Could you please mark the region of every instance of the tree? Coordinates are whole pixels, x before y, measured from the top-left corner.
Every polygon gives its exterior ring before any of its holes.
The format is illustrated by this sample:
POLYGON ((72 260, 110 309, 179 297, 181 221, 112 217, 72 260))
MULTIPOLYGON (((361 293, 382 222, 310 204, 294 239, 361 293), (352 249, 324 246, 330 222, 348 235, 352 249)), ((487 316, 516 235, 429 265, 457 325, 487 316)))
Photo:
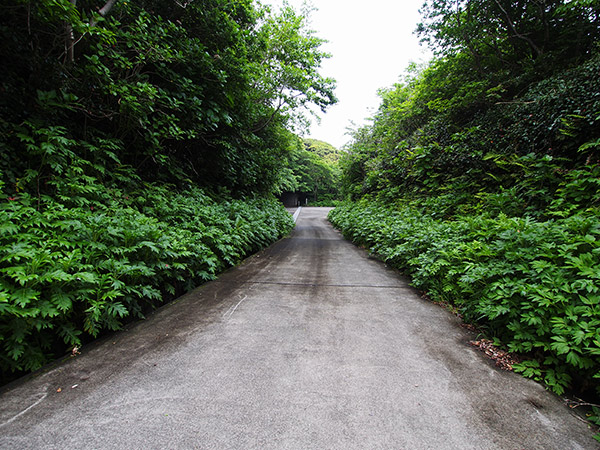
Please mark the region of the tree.
POLYGON ((540 214, 552 200, 548 193, 560 183, 558 174, 595 161, 591 154, 599 126, 597 111, 600 107, 595 95, 599 79, 595 72, 598 62, 594 41, 599 37, 599 1, 491 1, 436 0, 425 2, 424 19, 417 32, 436 50, 437 56, 427 67, 414 71, 400 83, 380 93, 382 100, 372 124, 358 131, 342 163, 343 191, 355 197, 371 193, 380 193, 394 198, 402 195, 422 197, 437 196, 449 192, 446 205, 475 200, 474 191, 494 192, 514 189, 522 198, 507 209, 512 214, 524 207, 532 214, 540 214))
MULTIPOLYGON (((334 101, 334 81, 319 74, 320 63, 328 56, 319 49, 322 41, 307 29, 305 19, 288 7, 276 14, 250 0, 164 1, 153 0, 100 2, 89 0, 14 0, 2 7, 6 25, 0 29, 2 54, 11 57, 4 59, 3 100, 0 104, 2 145, 12 149, 13 157, 0 164, 5 173, 17 173, 26 167, 39 167, 41 162, 17 136, 31 134, 39 127, 61 126, 68 137, 80 143, 108 139, 115 145, 113 151, 120 164, 131 165, 146 179, 187 180, 217 189, 222 188, 239 193, 270 192, 278 180, 278 162, 286 151, 281 144, 281 130, 294 126, 294 119, 302 115, 294 111, 313 103, 324 109, 334 101)), ((76 154, 86 156, 84 146, 75 145, 76 154)))
POLYGON ((342 152, 334 147, 334 146, 326 142, 317 139, 305 138, 303 141, 304 148, 308 151, 316 155, 327 163, 331 166, 335 166, 339 162, 342 152))
POLYGON ((338 164, 341 152, 326 142, 310 139, 302 139, 290 133, 289 138, 289 154, 285 161, 284 170, 285 175, 280 182, 280 192, 286 191, 294 192, 311 197, 313 202, 327 202, 339 199, 339 168, 338 164))
POLYGON ((324 112, 326 108, 337 101, 333 92, 336 82, 332 79, 321 76, 316 72, 323 60, 331 56, 318 48, 326 41, 315 36, 314 32, 307 29, 307 18, 297 14, 289 5, 285 5, 278 15, 268 15, 264 18, 258 33, 256 46, 251 49, 256 58, 251 66, 253 71, 253 91, 252 100, 263 109, 263 117, 257 118, 253 131, 259 131, 270 124, 277 115, 301 122, 308 105, 313 104, 317 106, 324 112))
POLYGON ((478 74, 483 78, 490 77, 492 71, 506 71, 513 76, 517 76, 518 72, 541 71, 548 75, 558 66, 563 67, 589 57, 600 32, 600 3, 596 1, 576 1, 552 0, 548 1, 468 0, 432 0, 425 2, 422 11, 424 19, 417 29, 423 41, 429 43, 438 55, 451 56, 461 52, 469 55, 478 74))

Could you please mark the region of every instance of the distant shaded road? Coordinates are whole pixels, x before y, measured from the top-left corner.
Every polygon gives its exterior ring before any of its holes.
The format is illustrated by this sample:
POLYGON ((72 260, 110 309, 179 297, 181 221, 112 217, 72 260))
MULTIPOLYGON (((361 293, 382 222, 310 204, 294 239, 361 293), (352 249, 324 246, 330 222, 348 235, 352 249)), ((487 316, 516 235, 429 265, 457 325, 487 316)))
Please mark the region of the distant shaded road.
POLYGON ((450 313, 420 298, 401 276, 344 240, 326 223, 327 208, 303 208, 292 236, 281 241, 208 284, 165 307, 145 321, 85 349, 81 355, 5 392, 0 398, 0 449, 457 449, 590 449, 599 447, 584 424, 556 398, 534 383, 511 373, 499 371, 467 343, 473 338, 450 313))

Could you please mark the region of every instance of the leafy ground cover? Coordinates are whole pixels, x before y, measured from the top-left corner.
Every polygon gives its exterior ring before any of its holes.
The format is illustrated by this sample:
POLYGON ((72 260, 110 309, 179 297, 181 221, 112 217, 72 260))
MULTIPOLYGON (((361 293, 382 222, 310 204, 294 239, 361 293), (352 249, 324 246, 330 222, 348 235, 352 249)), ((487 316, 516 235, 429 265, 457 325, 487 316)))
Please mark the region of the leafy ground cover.
POLYGON ((289 232, 294 221, 281 205, 272 198, 214 200, 196 187, 182 192, 163 185, 144 185, 133 192, 93 185, 89 188, 109 198, 105 201, 82 201, 80 205, 68 204, 49 196, 34 197, 24 192, 0 203, 0 342, 0 365, 4 382, 17 374, 37 369, 42 365, 106 331, 119 329, 125 322, 140 318, 161 303, 193 288, 289 232))
POLYGON ((365 199, 355 203, 348 203, 331 211, 329 219, 350 240, 369 249, 387 263, 410 275, 414 286, 428 293, 432 300, 451 304, 458 308, 465 321, 479 325, 496 344, 524 356, 524 362, 515 366, 515 370, 545 383, 555 392, 561 394, 567 389, 590 392, 600 387, 600 271, 600 221, 596 215, 579 214, 571 217, 542 221, 520 217, 473 215, 456 217, 452 220, 437 219, 411 204, 386 205, 365 199))

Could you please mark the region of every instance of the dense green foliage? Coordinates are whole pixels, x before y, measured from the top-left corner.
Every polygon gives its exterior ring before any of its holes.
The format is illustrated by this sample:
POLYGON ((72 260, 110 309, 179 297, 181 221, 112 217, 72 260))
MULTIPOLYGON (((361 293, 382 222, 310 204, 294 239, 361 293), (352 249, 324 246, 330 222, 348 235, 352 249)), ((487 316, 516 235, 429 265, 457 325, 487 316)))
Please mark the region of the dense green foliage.
POLYGON ((323 41, 307 28, 307 20, 287 6, 277 13, 250 0, 165 1, 151 0, 11 0, 1 5, 0 46, 2 73, 0 84, 0 365, 2 380, 35 368, 107 330, 115 330, 125 321, 140 317, 161 302, 179 295, 289 232, 294 222, 273 196, 288 176, 281 161, 290 158, 294 127, 301 126, 311 103, 323 110, 334 101, 334 81, 319 74, 319 67, 328 55, 319 49, 323 41))
POLYGON ((600 290, 598 286, 600 259, 600 222, 593 217, 576 216, 568 218, 542 222, 528 218, 508 217, 502 214, 497 217, 473 216, 458 217, 451 221, 436 219, 413 205, 391 207, 364 200, 337 208, 329 214, 332 223, 343 230, 345 236, 360 245, 364 245, 389 264, 403 270, 412 277, 412 285, 426 292, 433 300, 456 305, 466 321, 477 323, 511 351, 529 355, 533 360, 518 368, 528 374, 544 381, 561 394, 575 379, 581 389, 589 388, 594 378, 600 376, 600 290))
POLYGON ((568 388, 590 392, 600 376, 600 155, 600 56, 596 43, 600 37, 600 1, 459 1, 431 0, 423 8, 424 20, 417 30, 437 55, 426 67, 412 66, 403 82, 380 92, 382 102, 370 125, 357 130, 342 162, 342 188, 346 198, 356 201, 333 212, 330 219, 351 239, 370 248, 384 259, 411 274, 414 284, 435 299, 457 305, 465 319, 479 324, 502 345, 526 356, 519 371, 544 381, 558 393, 568 388))
MULTIPOLYGON (((14 0, 2 6, 3 24, 0 28, 0 52, 3 56, 2 99, 0 106, 0 143, 3 155, 0 164, 9 192, 18 181, 23 185, 22 175, 25 170, 37 170, 43 164, 38 153, 29 150, 21 135, 47 130, 50 139, 53 127, 62 126, 67 137, 78 142, 71 150, 84 158, 108 140, 120 162, 132 166, 147 179, 171 182, 175 179, 189 180, 213 190, 218 187, 240 194, 272 191, 280 180, 279 161, 288 151, 281 142, 287 128, 300 121, 303 108, 312 103, 324 109, 335 100, 332 91, 335 82, 317 73, 322 60, 328 56, 319 49, 322 41, 306 28, 306 20, 287 7, 276 15, 248 0, 188 2, 146 0, 118 1, 102 16, 95 1, 44 0, 40 1, 14 0)), ((40 173, 32 181, 44 183, 51 175, 40 173)))
POLYGON ((68 348, 78 347, 104 330, 117 330, 125 320, 140 318, 158 304, 213 278, 218 273, 289 232, 294 225, 291 216, 274 200, 258 199, 246 201, 238 200, 216 202, 197 189, 179 193, 166 186, 141 185, 138 191, 125 191, 92 185, 96 195, 104 197, 103 201, 80 205, 68 205, 49 196, 38 198, 26 194, 0 205, 0 330, 1 341, 0 366, 5 376, 10 372, 36 369, 52 358, 64 354, 68 348))
POLYGON ((314 139, 303 139, 296 138, 286 165, 288 172, 288 179, 282 188, 288 191, 292 191, 306 196, 311 206, 328 206, 340 199, 340 175, 339 162, 342 152, 325 142, 314 139))
POLYGON ((306 150, 316 155, 330 166, 334 167, 339 161, 343 153, 330 144, 320 140, 307 138, 303 139, 303 143, 306 150))

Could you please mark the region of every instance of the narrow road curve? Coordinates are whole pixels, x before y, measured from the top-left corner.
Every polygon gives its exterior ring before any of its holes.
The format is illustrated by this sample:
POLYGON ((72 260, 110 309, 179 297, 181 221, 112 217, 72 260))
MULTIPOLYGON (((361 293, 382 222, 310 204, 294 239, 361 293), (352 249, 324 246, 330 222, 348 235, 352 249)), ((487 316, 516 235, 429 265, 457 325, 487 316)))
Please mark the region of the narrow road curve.
POLYGON ((477 449, 589 449, 598 447, 587 427, 561 401, 530 380, 497 369, 467 342, 473 338, 450 313, 420 298, 403 277, 344 240, 326 221, 327 208, 302 208, 294 233, 211 282, 158 311, 150 318, 85 349, 82 353, 27 381, 17 383, 0 396, 0 449, 477 449))

